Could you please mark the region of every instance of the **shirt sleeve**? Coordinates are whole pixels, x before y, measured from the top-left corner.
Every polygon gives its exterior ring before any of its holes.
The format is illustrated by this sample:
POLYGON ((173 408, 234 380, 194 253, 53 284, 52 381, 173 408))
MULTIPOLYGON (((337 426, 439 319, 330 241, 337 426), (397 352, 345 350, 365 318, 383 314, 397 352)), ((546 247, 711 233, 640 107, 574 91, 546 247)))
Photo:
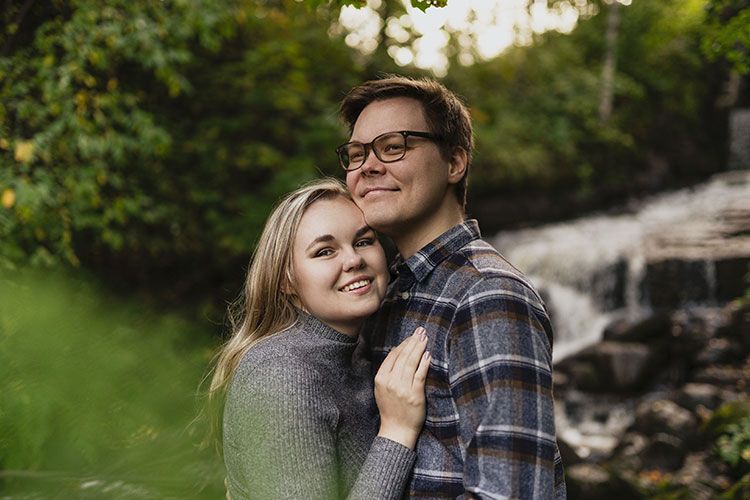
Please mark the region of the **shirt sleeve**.
POLYGON ((551 329, 546 311, 534 292, 523 283, 514 279, 493 277, 480 280, 461 301, 454 318, 449 339, 450 388, 459 416, 459 440, 465 455, 463 479, 466 498, 555 498, 555 493, 564 490, 556 443, 552 386, 551 329))
MULTIPOLYGON (((278 362, 266 362, 233 381, 226 402, 224 424, 224 450, 229 492, 232 499, 237 500, 248 498, 300 498, 323 499, 346 497, 346 487, 341 483, 337 460, 336 436, 339 414, 335 404, 325 388, 329 386, 313 368, 278 360, 278 362)), ((348 498, 399 498, 412 468, 415 455, 413 451, 389 440, 376 438, 348 498)), ((352 464, 340 464, 345 468, 352 464)))

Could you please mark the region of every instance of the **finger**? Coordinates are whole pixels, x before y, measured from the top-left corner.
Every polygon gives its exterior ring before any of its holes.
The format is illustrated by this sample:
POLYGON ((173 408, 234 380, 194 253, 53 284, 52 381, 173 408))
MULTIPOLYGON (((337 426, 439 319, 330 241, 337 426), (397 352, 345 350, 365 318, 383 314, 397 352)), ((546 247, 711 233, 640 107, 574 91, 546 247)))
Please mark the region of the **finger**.
POLYGON ((420 359, 419 365, 414 375, 413 388, 421 392, 424 388, 430 364, 432 357, 430 351, 424 351, 420 359))
POLYGON ((385 375, 389 374, 392 370, 396 360, 398 356, 398 347, 391 350, 386 356, 386 357, 379 367, 376 377, 385 375))
POLYGON ((411 383, 420 361, 422 355, 425 350, 427 343, 426 331, 422 328, 411 340, 410 344, 405 347, 398 360, 394 368, 398 377, 405 382, 411 383))

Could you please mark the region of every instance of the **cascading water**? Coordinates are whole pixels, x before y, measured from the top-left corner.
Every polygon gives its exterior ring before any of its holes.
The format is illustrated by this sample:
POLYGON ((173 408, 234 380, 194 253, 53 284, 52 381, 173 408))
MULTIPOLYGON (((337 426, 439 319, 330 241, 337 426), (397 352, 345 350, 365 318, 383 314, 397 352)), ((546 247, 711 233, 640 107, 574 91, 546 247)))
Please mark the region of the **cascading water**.
MULTIPOLYGON (((649 256, 659 251, 658 247, 676 244, 700 246, 722 231, 722 222, 728 218, 750 214, 750 171, 735 171, 714 177, 706 183, 695 187, 657 196, 642 202, 638 208, 619 215, 594 215, 567 222, 547 225, 538 228, 501 232, 491 241, 500 252, 534 282, 545 298, 556 330, 555 357, 556 362, 600 340, 605 326, 615 317, 636 318, 648 312, 652 303, 644 293, 644 269, 649 256)), ((705 281, 712 289, 714 266, 706 260, 705 281)))

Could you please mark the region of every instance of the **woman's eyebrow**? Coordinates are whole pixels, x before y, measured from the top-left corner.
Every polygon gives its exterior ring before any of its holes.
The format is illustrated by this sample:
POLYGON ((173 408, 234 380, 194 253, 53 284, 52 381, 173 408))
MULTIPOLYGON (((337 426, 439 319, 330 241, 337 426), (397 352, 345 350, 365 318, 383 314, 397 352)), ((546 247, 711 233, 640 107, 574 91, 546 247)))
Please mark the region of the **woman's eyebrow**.
MULTIPOLYGON (((326 242, 335 240, 334 236, 330 234, 325 234, 315 238, 306 248, 306 251, 315 245, 322 242, 326 242)), ((358 238, 372 231, 372 228, 366 225, 359 229, 355 232, 354 239, 358 238)))
POLYGON ((331 241, 335 239, 333 235, 327 234, 316 237, 306 248, 306 251, 318 243, 331 241))
POLYGON ((373 231, 371 230, 373 229, 366 225, 357 230, 354 236, 355 239, 360 237, 367 233, 373 231))

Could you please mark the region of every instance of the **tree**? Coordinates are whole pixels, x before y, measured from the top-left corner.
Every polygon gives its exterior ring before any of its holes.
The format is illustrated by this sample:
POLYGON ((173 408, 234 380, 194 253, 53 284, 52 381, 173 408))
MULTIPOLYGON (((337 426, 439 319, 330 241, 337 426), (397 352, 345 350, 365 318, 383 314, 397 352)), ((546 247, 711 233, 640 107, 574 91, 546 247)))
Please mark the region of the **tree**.
POLYGON ((6 51, 0 59, 0 190, 4 206, 0 208, 0 260, 5 266, 65 264, 97 270, 109 282, 165 294, 175 300, 210 294, 205 285, 232 288, 224 293, 234 294, 263 219, 279 195, 320 174, 336 172, 333 148, 342 138, 335 111, 340 94, 358 79, 350 48, 326 33, 332 20, 326 11, 313 11, 293 0, 273 2, 206 0, 137 1, 115 0, 103 7, 94 0, 37 2, 2 14, 20 21, 7 27, 0 42, 6 51))

